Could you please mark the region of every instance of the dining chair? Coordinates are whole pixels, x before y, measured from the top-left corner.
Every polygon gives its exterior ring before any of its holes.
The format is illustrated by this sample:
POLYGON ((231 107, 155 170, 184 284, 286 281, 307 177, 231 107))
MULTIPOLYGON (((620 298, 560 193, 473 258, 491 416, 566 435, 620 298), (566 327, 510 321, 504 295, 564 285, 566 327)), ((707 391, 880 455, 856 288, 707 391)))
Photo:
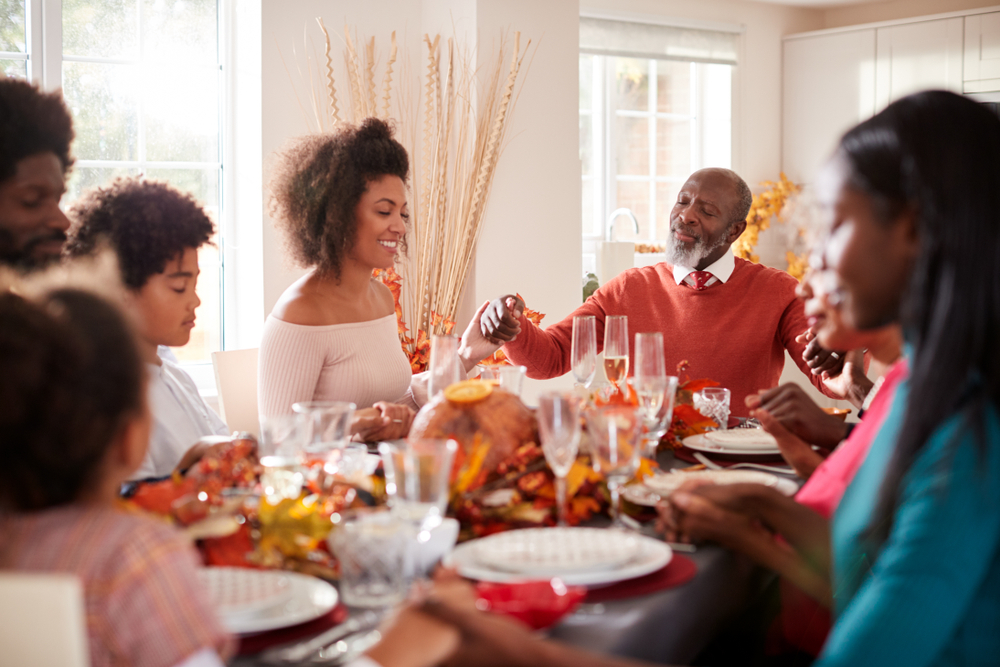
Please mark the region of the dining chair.
POLYGON ((258 348, 232 350, 213 352, 212 357, 218 393, 219 411, 230 431, 246 431, 259 438, 259 422, 257 396, 257 382, 258 348))
POLYGON ((82 584, 76 576, 66 574, 2 573, 0 577, 0 647, 3 647, 0 662, 11 665, 31 665, 35 667, 86 667, 90 665, 82 584))

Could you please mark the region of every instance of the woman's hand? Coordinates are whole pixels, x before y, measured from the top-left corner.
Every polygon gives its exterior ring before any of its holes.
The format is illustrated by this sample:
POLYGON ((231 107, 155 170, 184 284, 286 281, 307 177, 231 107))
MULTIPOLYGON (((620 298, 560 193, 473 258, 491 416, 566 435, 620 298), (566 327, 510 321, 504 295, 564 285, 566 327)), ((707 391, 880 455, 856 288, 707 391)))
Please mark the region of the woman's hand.
POLYGON ((479 361, 495 353, 503 345, 503 341, 488 337, 483 333, 482 320, 483 314, 490 305, 487 300, 476 312, 463 334, 459 350, 459 355, 466 373, 470 372, 479 361))
POLYGON ((765 431, 774 436, 782 456, 801 478, 808 479, 814 471, 822 462, 823 458, 813 450, 809 444, 792 433, 768 411, 763 409, 758 409, 752 413, 760 422, 765 431))
POLYGON ((665 536, 668 541, 695 542, 712 541, 728 548, 742 551, 745 545, 762 538, 773 539, 772 534, 756 519, 746 514, 728 508, 711 500, 697 490, 686 490, 682 489, 674 493, 659 508, 662 523, 669 526, 665 536), (665 513, 670 519, 663 521, 665 513))
POLYGON ((747 396, 744 403, 752 410, 751 415, 760 419, 756 412, 764 411, 794 435, 809 443, 829 449, 835 448, 847 435, 847 427, 842 419, 828 414, 811 399, 799 385, 792 383, 787 383, 771 389, 747 396))
POLYGON ((460 647, 461 635, 458 629, 447 623, 421 611, 417 608, 407 607, 397 615, 388 628, 382 630, 382 639, 378 644, 367 651, 366 655, 383 667, 428 667, 439 664, 452 655, 460 647))
POLYGON ((515 295, 504 295, 490 302, 481 317, 482 333, 487 339, 503 342, 513 341, 520 332, 520 324, 519 319, 524 312, 525 304, 515 295))
POLYGON ((388 402, 378 402, 373 407, 356 411, 351 428, 351 433, 354 439, 365 442, 370 441, 399 439, 407 436, 415 414, 413 410, 407 406, 388 402))

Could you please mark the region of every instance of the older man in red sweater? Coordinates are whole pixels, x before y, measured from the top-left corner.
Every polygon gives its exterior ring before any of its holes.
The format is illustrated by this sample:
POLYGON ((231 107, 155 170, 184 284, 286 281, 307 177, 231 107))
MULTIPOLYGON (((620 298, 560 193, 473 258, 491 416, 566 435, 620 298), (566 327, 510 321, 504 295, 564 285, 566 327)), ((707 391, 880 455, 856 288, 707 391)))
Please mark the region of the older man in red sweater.
POLYGON ((842 355, 824 350, 807 339, 808 322, 801 303, 795 296, 797 281, 785 272, 734 257, 729 247, 743 233, 752 199, 748 186, 736 173, 726 169, 703 169, 692 174, 680 191, 670 217, 671 233, 667 243, 667 262, 628 270, 604 284, 574 313, 543 331, 523 320, 523 303, 511 294, 495 299, 480 319, 484 335, 505 342, 504 352, 513 362, 527 366, 529 377, 540 379, 556 377, 569 371, 574 316, 595 315, 598 351, 603 347, 604 318, 609 315, 627 315, 631 339, 638 332, 662 331, 668 372, 686 359, 691 378, 712 378, 732 391, 731 410, 735 416, 746 416, 745 396, 777 385, 783 368, 785 349, 817 388, 829 395, 836 395, 824 385, 823 378, 839 373, 842 355))

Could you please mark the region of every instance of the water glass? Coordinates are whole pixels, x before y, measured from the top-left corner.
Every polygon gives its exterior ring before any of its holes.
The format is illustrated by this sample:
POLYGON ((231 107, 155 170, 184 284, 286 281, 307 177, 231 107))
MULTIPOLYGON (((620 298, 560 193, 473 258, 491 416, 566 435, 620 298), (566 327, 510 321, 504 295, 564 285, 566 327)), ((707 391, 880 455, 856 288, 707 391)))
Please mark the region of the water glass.
POLYGON ((605 320, 604 339, 604 366, 606 377, 615 386, 616 392, 620 390, 628 375, 629 359, 629 345, 627 316, 607 316, 605 320))
POLYGON ((425 531, 429 530, 440 524, 445 514, 449 495, 449 481, 453 458, 459 444, 454 440, 412 438, 400 443, 382 443, 379 447, 385 472, 386 488, 390 507, 402 520, 407 521, 425 531))
POLYGON ((579 399, 571 393, 550 392, 540 395, 537 414, 542 447, 545 458, 556 479, 558 522, 561 527, 566 525, 566 507, 567 497, 566 478, 576 459, 581 435, 579 416, 579 399))
POLYGON ((385 609, 401 603, 407 597, 408 587, 409 552, 412 543, 410 526, 390 512, 366 510, 348 510, 332 516, 334 526, 329 539, 330 545, 340 564, 339 592, 344 603, 350 606, 385 609))
POLYGON ((620 517, 620 488, 636 474, 640 459, 640 448, 637 443, 640 423, 639 416, 634 408, 623 406, 614 406, 587 411, 586 416, 591 442, 591 453, 594 470, 604 475, 611 495, 612 528, 629 528, 620 517))
POLYGON ((523 384, 527 369, 525 366, 511 365, 500 366, 498 371, 499 379, 499 387, 508 392, 520 397, 523 384))
POLYGON ((258 456, 262 466, 261 483, 263 493, 269 503, 276 504, 286 498, 299 498, 305 479, 304 459, 302 455, 302 442, 298 416, 293 414, 270 417, 262 420, 258 448, 258 456))
POLYGON ((428 384, 428 399, 433 398, 449 386, 461 380, 463 375, 461 362, 458 354, 460 339, 453 335, 435 335, 431 337, 429 370, 430 374, 428 384))
POLYGON ((636 377, 630 378, 628 382, 639 398, 639 408, 642 418, 643 455, 655 460, 657 447, 662 437, 669 431, 672 421, 673 412, 679 380, 676 376, 666 376, 663 380, 662 398, 652 397, 648 404, 644 405, 644 397, 637 385, 636 377), (654 404, 659 400, 658 407, 654 404))
POLYGON ((354 403, 334 401, 311 401, 294 403, 292 407, 298 418, 298 425, 301 435, 302 448, 307 458, 326 458, 331 451, 344 448, 351 436, 351 425, 356 407, 354 403))
POLYGON ((727 388, 715 387, 708 387, 696 393, 693 398, 694 406, 701 414, 712 419, 717 422, 719 431, 727 429, 730 410, 730 392, 727 388))
POLYGON ((576 316, 573 320, 571 362, 572 370, 577 382, 585 387, 589 387, 593 380, 596 372, 596 328, 594 316, 576 316))

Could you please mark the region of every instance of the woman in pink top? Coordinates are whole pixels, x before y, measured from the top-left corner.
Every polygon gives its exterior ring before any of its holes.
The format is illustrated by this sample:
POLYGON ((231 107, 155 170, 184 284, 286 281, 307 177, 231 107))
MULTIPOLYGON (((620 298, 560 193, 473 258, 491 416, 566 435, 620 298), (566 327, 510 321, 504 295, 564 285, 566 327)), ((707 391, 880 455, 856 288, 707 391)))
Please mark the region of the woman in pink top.
MULTIPOLYGON (((267 319, 259 354, 259 412, 262 418, 291 413, 294 402, 317 400, 351 401, 358 406, 353 432, 367 440, 399 438, 407 434, 416 404, 411 387, 412 371, 399 343, 394 298, 387 287, 372 277, 374 269, 390 269, 405 250, 409 211, 407 197, 408 156, 385 121, 369 117, 358 127, 350 126, 334 134, 305 136, 296 141, 278 160, 272 182, 272 217, 285 236, 286 246, 296 263, 311 270, 285 291, 267 319)), ((467 370, 500 347, 487 341, 478 330, 478 313, 463 338, 462 357, 467 370)))

